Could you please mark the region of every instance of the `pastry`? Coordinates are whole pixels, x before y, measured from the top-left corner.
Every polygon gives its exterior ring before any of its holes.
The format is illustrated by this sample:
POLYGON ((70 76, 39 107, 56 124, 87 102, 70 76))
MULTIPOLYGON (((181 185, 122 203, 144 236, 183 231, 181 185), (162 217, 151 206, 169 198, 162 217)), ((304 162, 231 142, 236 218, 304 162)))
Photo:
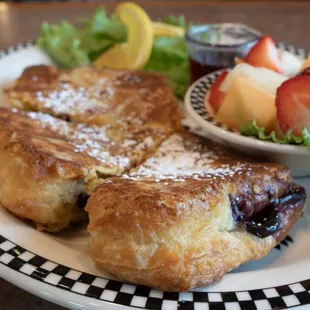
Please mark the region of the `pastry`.
POLYGON ((90 221, 88 228, 92 238, 90 253, 95 262, 103 269, 123 280, 167 291, 185 291, 217 282, 228 272, 249 260, 262 258, 278 243, 282 240, 301 215, 306 198, 305 189, 295 184, 287 168, 274 163, 252 161, 220 147, 205 139, 186 133, 176 133, 162 143, 158 150, 139 167, 124 175, 105 180, 96 190, 87 202, 86 208, 90 221))
POLYGON ((149 72, 105 69, 97 69, 90 67, 77 68, 70 71, 62 70, 49 66, 40 65, 26 68, 20 78, 10 87, 4 91, 7 104, 22 110, 39 111, 72 122, 100 125, 119 123, 135 126, 161 127, 170 132, 180 127, 181 114, 172 90, 167 81, 161 74, 149 72))
POLYGON ((26 68, 20 77, 9 87, 4 90, 6 106, 13 107, 13 110, 3 108, 0 112, 0 133, 2 137, 0 151, 0 178, 2 185, 0 189, 0 203, 11 212, 22 218, 28 219, 36 223, 37 228, 52 231, 60 231, 71 223, 87 217, 83 207, 94 188, 106 178, 126 172, 139 164, 153 152, 161 142, 173 132, 180 129, 182 114, 171 89, 166 80, 160 74, 134 71, 122 71, 84 67, 71 70, 61 70, 51 66, 40 65, 26 68))
POLYGON ((165 130, 158 128, 135 128, 120 124, 100 126, 70 123, 42 113, 32 112, 22 112, 15 109, 0 108, 0 203, 7 209, 19 217, 33 221, 39 229, 44 229, 50 231, 60 231, 71 223, 88 218, 84 209, 88 196, 100 181, 107 177, 124 173, 141 162, 165 137, 165 130))

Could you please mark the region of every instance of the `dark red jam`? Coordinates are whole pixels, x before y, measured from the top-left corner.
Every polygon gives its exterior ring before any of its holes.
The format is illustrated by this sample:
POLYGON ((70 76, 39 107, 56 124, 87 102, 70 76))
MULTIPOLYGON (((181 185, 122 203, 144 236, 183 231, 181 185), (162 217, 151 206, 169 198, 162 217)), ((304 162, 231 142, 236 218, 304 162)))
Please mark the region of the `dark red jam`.
POLYGON ((242 224, 249 233, 251 233, 260 238, 265 238, 276 233, 281 230, 286 219, 290 211, 299 210, 304 205, 306 198, 306 192, 304 188, 292 185, 288 189, 280 198, 272 199, 262 208, 262 205, 249 202, 245 197, 238 197, 231 200, 231 204, 234 220, 242 224))
POLYGON ((195 25, 189 28, 189 29, 185 35, 190 62, 191 78, 191 82, 193 82, 205 75, 220 69, 231 67, 235 65, 235 58, 243 58, 257 41, 261 35, 259 32, 245 25, 234 23, 223 23, 221 24, 217 24, 195 25))
POLYGON ((208 64, 203 64, 192 59, 190 59, 190 68, 191 84, 197 80, 205 75, 218 70, 225 68, 224 66, 220 66, 208 64))

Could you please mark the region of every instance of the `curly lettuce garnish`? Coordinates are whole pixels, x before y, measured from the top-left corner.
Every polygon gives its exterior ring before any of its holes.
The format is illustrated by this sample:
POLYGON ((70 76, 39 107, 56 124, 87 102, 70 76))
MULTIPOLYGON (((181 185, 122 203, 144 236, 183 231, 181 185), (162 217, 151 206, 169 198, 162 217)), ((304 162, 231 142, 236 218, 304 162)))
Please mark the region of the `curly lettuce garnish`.
POLYGON ((302 132, 301 136, 294 136, 290 129, 285 135, 280 137, 274 130, 269 134, 265 134, 265 128, 261 127, 257 125, 255 120, 250 120, 244 124, 240 127, 240 131, 243 135, 248 136, 254 137, 261 140, 270 141, 280 144, 288 144, 304 146, 308 147, 310 151, 310 135, 309 131, 305 128, 302 132))

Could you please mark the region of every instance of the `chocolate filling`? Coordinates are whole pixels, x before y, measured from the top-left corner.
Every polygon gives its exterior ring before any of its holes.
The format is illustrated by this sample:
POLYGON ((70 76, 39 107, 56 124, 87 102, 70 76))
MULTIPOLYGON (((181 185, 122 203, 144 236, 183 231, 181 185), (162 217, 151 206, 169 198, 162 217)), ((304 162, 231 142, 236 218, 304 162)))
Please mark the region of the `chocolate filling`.
POLYGON ((256 206, 255 202, 247 201, 245 197, 237 197, 233 199, 231 198, 231 205, 234 219, 242 224, 248 232, 253 234, 260 238, 264 238, 274 234, 281 230, 287 218, 291 212, 298 212, 303 205, 306 199, 306 192, 304 188, 294 185, 290 185, 283 195, 280 197, 272 199, 262 207, 261 202, 256 206), (251 209, 249 203, 253 204, 251 209), (251 212, 248 211, 252 209, 251 212))
POLYGON ((81 193, 80 193, 77 199, 77 202, 76 203, 79 208, 84 209, 87 203, 88 198, 90 197, 87 193, 83 192, 81 193))

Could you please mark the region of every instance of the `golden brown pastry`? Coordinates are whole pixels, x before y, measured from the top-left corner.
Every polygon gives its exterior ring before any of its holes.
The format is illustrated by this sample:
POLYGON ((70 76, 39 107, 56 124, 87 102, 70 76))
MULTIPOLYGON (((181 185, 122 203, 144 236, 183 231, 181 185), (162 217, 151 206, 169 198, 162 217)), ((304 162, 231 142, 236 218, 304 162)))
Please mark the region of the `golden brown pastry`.
POLYGON ((43 112, 72 122, 94 124, 99 125, 121 123, 128 126, 161 127, 170 132, 180 127, 181 113, 172 90, 167 81, 161 74, 149 72, 105 69, 97 69, 90 67, 77 68, 70 71, 60 70, 54 67, 41 65, 27 68, 13 86, 5 90, 6 100, 8 104, 19 109, 43 112))
POLYGON ((68 226, 71 221, 75 222, 87 218, 84 208, 88 197, 94 187, 103 179, 109 176, 122 174, 138 164, 146 157, 148 153, 153 151, 166 135, 165 129, 159 128, 135 128, 120 124, 101 126, 89 126, 82 124, 72 124, 45 114, 32 112, 20 112, 15 109, 0 108, 0 203, 11 212, 18 216, 35 222, 38 228, 53 231, 59 231, 68 226))
POLYGON ((155 154, 144 162, 139 168, 126 175, 106 180, 89 199, 86 208, 89 213, 90 222, 88 229, 91 235, 91 256, 100 267, 123 280, 168 291, 183 291, 217 282, 228 272, 245 262, 265 256, 284 237, 299 218, 306 199, 305 190, 294 183, 288 170, 279 164, 253 162, 238 155, 234 155, 207 140, 188 134, 174 134, 164 142, 155 154))
POLYGON ((127 172, 149 156, 166 137, 179 128, 182 114, 167 80, 157 73, 109 70, 98 70, 88 67, 78 68, 70 71, 60 70, 54 67, 41 65, 26 68, 20 78, 10 87, 4 91, 7 105, 29 112, 11 112, 2 108, 0 112, 0 134, 2 138, 0 144, 0 189, 0 204, 18 216, 35 221, 37 227, 51 231, 58 231, 68 226, 71 221, 76 221, 87 217, 83 208, 90 193, 105 178, 127 172))

